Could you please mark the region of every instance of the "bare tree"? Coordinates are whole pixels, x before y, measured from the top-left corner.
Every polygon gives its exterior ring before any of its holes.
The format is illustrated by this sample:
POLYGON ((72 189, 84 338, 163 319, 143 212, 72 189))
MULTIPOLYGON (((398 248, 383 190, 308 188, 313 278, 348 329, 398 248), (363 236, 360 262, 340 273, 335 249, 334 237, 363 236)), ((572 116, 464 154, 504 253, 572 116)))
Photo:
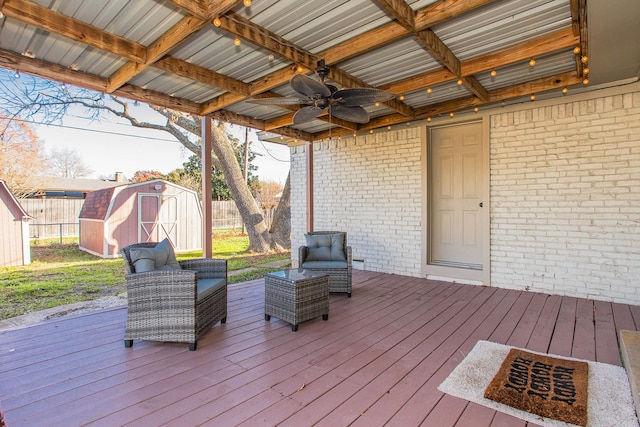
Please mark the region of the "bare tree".
POLYGON ((66 178, 80 178, 89 176, 93 172, 83 161, 76 151, 66 147, 59 149, 53 149, 48 159, 50 170, 53 175, 54 176, 66 178))
POLYGON ((43 151, 42 143, 26 122, 11 120, 0 116, 0 179, 4 180, 14 196, 21 198, 32 194, 42 189, 46 183, 43 173, 46 169, 46 161, 43 151))
POLYGON ((160 179, 164 178, 164 174, 158 171, 150 171, 144 170, 146 171, 136 171, 133 176, 130 180, 131 183, 138 183, 147 181, 155 179, 160 179))
POLYGON ((258 185, 258 189, 256 198, 261 208, 266 209, 272 209, 277 207, 279 200, 282 195, 283 187, 278 183, 274 181, 259 181, 258 185))
MULTIPOLYGON (((105 114, 110 114, 122 119, 135 127, 157 130, 171 134, 188 150, 197 155, 201 156, 201 121, 200 117, 156 106, 149 106, 156 114, 156 121, 140 121, 137 102, 131 103, 124 99, 36 78, 29 76, 22 76, 19 80, 27 80, 18 84, 17 80, 0 79, 0 111, 11 117, 34 118, 46 123, 59 121, 73 108, 83 110, 74 112, 88 118, 98 119, 105 114)), ((286 248, 290 248, 290 220, 274 222, 269 230, 262 214, 246 184, 243 173, 227 136, 225 123, 218 122, 213 125, 212 149, 213 147, 212 165, 223 172, 225 180, 245 224, 249 238, 249 251, 264 252, 286 248)), ((275 217, 283 218, 283 214, 276 211, 275 217)))

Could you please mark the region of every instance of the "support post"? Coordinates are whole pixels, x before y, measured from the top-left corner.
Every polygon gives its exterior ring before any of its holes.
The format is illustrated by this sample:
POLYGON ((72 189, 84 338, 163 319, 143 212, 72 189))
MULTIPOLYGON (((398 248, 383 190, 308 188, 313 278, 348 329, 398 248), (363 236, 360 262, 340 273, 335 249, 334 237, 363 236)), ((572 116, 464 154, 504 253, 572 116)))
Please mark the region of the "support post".
POLYGON ((203 116, 201 125, 202 131, 201 163, 202 167, 202 209, 203 219, 202 242, 202 256, 208 258, 212 258, 212 203, 211 199, 212 189, 211 176, 212 162, 211 158, 212 152, 212 120, 210 116, 203 116))
POLYGON ((306 183, 307 181, 306 190, 307 225, 306 223, 307 232, 313 232, 314 228, 314 201, 313 192, 314 184, 313 179, 314 175, 313 160, 313 141, 307 141, 305 150, 306 154, 306 183))

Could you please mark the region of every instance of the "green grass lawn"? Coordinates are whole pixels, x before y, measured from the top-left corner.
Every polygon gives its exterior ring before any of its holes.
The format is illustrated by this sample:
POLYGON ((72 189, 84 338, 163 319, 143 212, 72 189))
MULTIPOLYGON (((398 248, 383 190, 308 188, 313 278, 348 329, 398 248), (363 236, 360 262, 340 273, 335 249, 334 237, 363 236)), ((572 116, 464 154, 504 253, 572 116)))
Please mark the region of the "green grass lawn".
MULTIPOLYGON (((125 268, 122 258, 103 259, 78 249, 77 239, 69 239, 60 244, 59 240, 32 242, 32 263, 28 266, 0 268, 0 320, 30 312, 79 301, 84 301, 125 292, 125 268)), ((249 243, 247 235, 226 234, 215 236, 212 245, 213 258, 227 258, 229 271, 235 271, 251 267, 250 271, 229 276, 229 284, 261 278, 267 272, 283 269, 265 266, 269 262, 290 259, 290 252, 263 254, 246 253, 249 243)), ((201 251, 177 254, 178 260, 200 257, 201 251)))

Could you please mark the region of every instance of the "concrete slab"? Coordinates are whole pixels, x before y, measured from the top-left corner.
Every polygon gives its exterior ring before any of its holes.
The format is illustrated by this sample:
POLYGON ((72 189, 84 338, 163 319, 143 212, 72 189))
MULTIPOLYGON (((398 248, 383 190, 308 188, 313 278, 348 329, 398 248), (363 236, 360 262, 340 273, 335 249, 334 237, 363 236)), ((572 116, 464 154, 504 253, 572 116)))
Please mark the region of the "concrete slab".
POLYGON ((637 415, 640 419, 640 331, 621 330, 620 334, 621 352, 623 361, 630 383, 637 415))

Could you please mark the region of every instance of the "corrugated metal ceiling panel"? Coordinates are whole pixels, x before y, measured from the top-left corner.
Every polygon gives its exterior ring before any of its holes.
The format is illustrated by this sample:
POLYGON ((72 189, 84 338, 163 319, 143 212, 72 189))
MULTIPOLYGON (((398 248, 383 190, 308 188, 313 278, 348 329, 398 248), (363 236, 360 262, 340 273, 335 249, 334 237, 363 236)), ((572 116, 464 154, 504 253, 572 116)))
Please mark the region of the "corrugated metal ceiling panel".
POLYGON ((480 8, 445 23, 434 26, 433 30, 439 37, 461 61, 514 45, 533 37, 538 37, 553 32, 571 25, 571 14, 567 2, 563 0, 520 0, 508 2, 496 2, 480 8))

